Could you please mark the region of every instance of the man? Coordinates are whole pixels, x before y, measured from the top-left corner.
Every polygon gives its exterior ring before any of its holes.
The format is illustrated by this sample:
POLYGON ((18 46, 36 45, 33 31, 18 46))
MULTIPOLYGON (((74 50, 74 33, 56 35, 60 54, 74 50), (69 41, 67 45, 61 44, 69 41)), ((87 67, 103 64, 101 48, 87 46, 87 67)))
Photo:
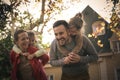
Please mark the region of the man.
POLYGON ((62 66, 62 75, 61 80, 90 80, 88 70, 88 63, 90 62, 97 61, 98 57, 96 53, 97 53, 95 49, 88 38, 84 36, 83 37, 83 45, 81 49, 80 48, 79 53, 75 54, 71 53, 64 54, 60 52, 63 52, 59 50, 59 46, 61 46, 70 51, 72 51, 72 49, 76 46, 76 42, 75 42, 74 38, 71 38, 69 30, 69 27, 67 22, 63 20, 59 20, 57 21, 53 24, 53 28, 56 39, 52 42, 50 51, 50 64, 53 66, 62 66))

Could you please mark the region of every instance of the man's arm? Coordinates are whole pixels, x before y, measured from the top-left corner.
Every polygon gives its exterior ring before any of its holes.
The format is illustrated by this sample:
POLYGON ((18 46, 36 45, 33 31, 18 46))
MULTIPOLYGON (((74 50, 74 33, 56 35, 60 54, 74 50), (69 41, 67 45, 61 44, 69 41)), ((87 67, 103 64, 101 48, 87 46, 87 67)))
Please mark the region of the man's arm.
POLYGON ((88 63, 93 62, 98 60, 98 57, 97 52, 91 41, 85 36, 84 35, 83 42, 83 46, 84 50, 87 55, 88 56, 80 56, 80 62, 83 62, 88 63))
MULTIPOLYGON (((54 40, 51 45, 50 50, 50 64, 53 66, 60 66, 64 65, 64 59, 66 58, 62 57, 64 58, 60 58, 60 56, 58 56, 57 44, 56 40, 54 40)), ((62 54, 62 53, 61 52, 61 54, 62 54)))

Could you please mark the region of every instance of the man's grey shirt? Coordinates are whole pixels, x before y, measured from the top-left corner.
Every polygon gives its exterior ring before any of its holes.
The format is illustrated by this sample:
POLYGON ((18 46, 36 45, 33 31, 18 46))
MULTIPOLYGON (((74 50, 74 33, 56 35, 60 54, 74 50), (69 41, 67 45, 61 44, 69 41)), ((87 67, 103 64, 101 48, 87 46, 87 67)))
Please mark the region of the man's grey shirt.
MULTIPOLYGON (((98 60, 97 52, 96 51, 93 45, 89 39, 84 35, 83 38, 83 45, 78 54, 79 56, 80 54, 80 61, 77 63, 64 64, 64 62, 63 62, 66 55, 62 54, 57 48, 57 42, 56 38, 51 44, 50 51, 50 64, 53 66, 62 66, 62 69, 63 73, 75 75, 84 73, 88 72, 88 63, 90 63, 98 60)), ((70 43, 64 46, 67 50, 72 51, 76 45, 75 40, 72 40, 70 43)))

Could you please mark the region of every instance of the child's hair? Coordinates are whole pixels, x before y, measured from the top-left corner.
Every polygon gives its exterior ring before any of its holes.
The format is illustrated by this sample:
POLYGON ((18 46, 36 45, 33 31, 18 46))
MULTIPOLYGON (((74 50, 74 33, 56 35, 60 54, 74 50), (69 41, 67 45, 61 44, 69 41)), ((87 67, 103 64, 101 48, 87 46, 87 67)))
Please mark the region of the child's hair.
POLYGON ((35 36, 35 33, 32 31, 27 31, 29 37, 34 36, 35 36))
POLYGON ((34 45, 35 47, 35 44, 37 40, 36 41, 36 36, 34 32, 32 31, 27 31, 30 42, 30 45, 34 45), (34 40, 34 41, 33 42, 33 40, 34 40))
POLYGON ((70 19, 69 23, 69 27, 73 26, 77 28, 77 29, 81 29, 83 25, 82 14, 81 13, 77 13, 74 17, 70 19))

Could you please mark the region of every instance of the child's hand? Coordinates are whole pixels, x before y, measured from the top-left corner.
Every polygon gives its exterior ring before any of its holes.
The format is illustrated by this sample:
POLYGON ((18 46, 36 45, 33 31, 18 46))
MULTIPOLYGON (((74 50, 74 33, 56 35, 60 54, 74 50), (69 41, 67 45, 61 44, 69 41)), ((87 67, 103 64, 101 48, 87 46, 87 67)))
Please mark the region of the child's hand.
POLYGON ((35 56, 35 54, 30 54, 26 57, 30 60, 33 59, 35 56))
POLYGON ((72 53, 70 54, 69 55, 70 63, 76 63, 80 61, 80 56, 78 54, 72 53))
POLYGON ((30 55, 28 54, 30 53, 21 53, 21 55, 26 56, 30 55))
POLYGON ((76 54, 74 52, 70 52, 69 55, 74 54, 76 54))

